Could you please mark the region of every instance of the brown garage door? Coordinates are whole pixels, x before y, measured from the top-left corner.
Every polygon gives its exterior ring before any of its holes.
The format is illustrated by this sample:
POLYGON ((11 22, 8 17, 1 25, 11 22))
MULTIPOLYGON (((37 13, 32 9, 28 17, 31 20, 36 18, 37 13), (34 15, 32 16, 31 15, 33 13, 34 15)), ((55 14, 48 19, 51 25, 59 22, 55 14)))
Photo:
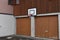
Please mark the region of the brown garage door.
POLYGON ((30 20, 30 18, 17 18, 16 20, 17 24, 17 28, 16 33, 20 35, 24 35, 29 36, 31 35, 31 28, 30 23, 31 25, 30 20))
POLYGON ((36 28, 36 35, 35 33, 36 37, 42 37, 46 38, 44 37, 49 38, 58 38, 58 17, 56 16, 45 16, 43 17, 36 17, 35 21, 36 23, 35 22, 36 28))

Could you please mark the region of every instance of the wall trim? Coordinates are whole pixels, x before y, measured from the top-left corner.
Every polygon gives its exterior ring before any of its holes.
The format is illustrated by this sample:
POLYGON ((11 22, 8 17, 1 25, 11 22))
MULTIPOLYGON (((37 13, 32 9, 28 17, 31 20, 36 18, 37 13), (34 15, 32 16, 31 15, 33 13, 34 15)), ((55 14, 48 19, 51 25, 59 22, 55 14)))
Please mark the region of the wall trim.
MULTIPOLYGON (((60 15, 60 13, 47 13, 45 14, 38 14, 35 16, 47 16, 56 15, 60 15)), ((14 17, 18 18, 29 17, 27 16, 29 15, 24 15, 20 16, 16 16, 14 17)))
POLYGON ((34 37, 35 37, 35 17, 31 17, 31 36, 34 37))
POLYGON ((50 16, 55 15, 59 15, 60 13, 48 13, 46 14, 39 14, 36 16, 50 16))
POLYGON ((27 15, 22 15, 24 16, 15 16, 16 18, 20 18, 29 17, 27 15))
POLYGON ((58 30, 59 40, 60 38, 60 15, 58 15, 58 30))
POLYGON ((12 15, 14 14, 6 13, 0 13, 0 14, 5 15, 12 15))

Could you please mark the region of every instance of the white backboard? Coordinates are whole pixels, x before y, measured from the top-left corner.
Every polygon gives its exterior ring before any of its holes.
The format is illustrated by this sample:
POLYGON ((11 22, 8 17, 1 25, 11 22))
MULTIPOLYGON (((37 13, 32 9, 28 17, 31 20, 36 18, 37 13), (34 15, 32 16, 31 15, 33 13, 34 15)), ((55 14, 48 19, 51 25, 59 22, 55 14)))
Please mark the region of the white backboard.
POLYGON ((32 9, 28 9, 28 15, 36 15, 36 8, 30 8, 32 9))

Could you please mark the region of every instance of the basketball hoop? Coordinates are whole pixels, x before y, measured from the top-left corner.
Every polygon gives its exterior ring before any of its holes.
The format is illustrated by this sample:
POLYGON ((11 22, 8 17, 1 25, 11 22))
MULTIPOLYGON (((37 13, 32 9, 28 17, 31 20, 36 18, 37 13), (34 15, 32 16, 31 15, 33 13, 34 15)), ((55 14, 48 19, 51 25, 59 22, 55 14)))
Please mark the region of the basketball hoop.
POLYGON ((31 14, 28 15, 29 17, 33 15, 31 14))
POLYGON ((28 9, 28 16, 31 17, 35 16, 36 14, 36 8, 30 8, 32 9, 28 9))
POLYGON ((34 15, 30 14, 27 16, 31 18, 31 17, 34 15))

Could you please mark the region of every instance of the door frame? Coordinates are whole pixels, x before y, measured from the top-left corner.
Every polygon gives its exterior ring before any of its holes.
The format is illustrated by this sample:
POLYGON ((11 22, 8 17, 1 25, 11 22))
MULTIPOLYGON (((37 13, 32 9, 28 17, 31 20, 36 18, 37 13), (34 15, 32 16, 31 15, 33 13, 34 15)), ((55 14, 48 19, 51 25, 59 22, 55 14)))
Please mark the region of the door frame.
MULTIPOLYGON (((50 16, 57 15, 58 17, 58 33, 59 31, 58 36, 60 40, 60 13, 47 13, 45 14, 38 14, 35 16, 50 16)), ((31 18, 30 16, 31 20, 31 36, 34 37, 35 37, 35 17, 33 15, 31 18), (33 25, 32 26, 32 24, 33 24, 33 25), (33 31, 32 32, 32 30, 33 30, 33 31)), ((15 18, 21 18, 30 17, 28 15, 24 15, 20 16, 15 16, 15 18)), ((15 28, 15 30, 16 30, 16 29, 15 28)), ((16 33, 15 32, 15 34, 16 34, 16 33)))

